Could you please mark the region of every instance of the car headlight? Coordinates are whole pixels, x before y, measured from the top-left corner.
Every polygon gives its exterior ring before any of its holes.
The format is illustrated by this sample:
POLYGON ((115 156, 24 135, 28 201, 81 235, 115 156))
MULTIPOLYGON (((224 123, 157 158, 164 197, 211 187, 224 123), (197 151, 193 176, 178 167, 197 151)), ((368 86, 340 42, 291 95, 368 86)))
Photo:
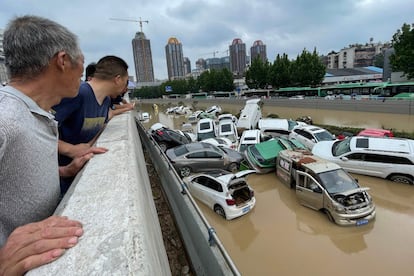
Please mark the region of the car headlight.
POLYGON ((341 205, 339 204, 334 204, 334 206, 333 206, 335 211, 338 213, 346 213, 346 209, 341 205))

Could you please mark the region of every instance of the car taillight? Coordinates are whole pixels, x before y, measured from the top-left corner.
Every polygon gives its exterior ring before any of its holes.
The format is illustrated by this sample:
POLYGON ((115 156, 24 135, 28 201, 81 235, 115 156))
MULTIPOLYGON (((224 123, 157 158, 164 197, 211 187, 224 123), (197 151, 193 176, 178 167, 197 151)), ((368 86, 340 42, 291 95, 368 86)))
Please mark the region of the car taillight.
POLYGON ((161 136, 162 135, 164 134, 163 131, 159 130, 157 130, 157 134, 161 136))
POLYGON ((228 206, 236 205, 234 204, 236 203, 234 199, 226 199, 226 202, 228 206))

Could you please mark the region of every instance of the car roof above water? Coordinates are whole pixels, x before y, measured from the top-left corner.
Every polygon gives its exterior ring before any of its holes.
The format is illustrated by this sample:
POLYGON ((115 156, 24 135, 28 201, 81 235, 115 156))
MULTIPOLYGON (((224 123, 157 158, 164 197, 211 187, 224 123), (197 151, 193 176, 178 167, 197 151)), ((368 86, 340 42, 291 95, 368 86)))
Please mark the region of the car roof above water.
POLYGON ((390 138, 374 137, 356 136, 351 138, 350 145, 351 149, 358 151, 359 150, 377 151, 390 152, 402 153, 407 154, 414 154, 414 140, 406 139, 390 138))

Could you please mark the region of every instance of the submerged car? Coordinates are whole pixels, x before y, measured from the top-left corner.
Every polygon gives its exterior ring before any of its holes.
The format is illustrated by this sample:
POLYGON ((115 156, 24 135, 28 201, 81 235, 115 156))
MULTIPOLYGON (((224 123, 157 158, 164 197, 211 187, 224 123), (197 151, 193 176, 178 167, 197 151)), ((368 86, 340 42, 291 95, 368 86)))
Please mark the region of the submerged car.
POLYGON ((372 137, 355 136, 339 141, 323 141, 316 143, 311 152, 315 155, 338 164, 347 171, 353 173, 378 177, 401 183, 414 184, 414 140, 399 138, 388 138, 372 137))
POLYGON ((219 215, 229 220, 239 217, 246 214, 254 208, 256 201, 253 189, 249 186, 244 177, 247 175, 256 172, 252 170, 248 171, 242 171, 234 174, 223 170, 216 170, 203 173, 199 173, 185 178, 182 180, 186 183, 191 195, 199 200, 213 210, 219 215))
POLYGON ((359 226, 364 225, 373 220, 376 216, 375 207, 371 197, 368 193, 369 188, 361 187, 356 180, 337 164, 327 161, 308 152, 304 152, 288 150, 284 150, 279 153, 276 163, 277 165, 276 174, 282 183, 296 191, 296 197, 301 204, 307 207, 324 212, 331 221, 339 225, 354 225, 359 226))
POLYGON ((199 120, 197 124, 197 141, 201 141, 205 139, 217 137, 217 131, 215 121, 212 119, 207 118, 203 118, 199 120))
POLYGON ((289 138, 293 138, 298 140, 303 144, 310 150, 312 150, 313 146, 317 143, 321 141, 330 141, 335 140, 335 137, 327 130, 323 128, 317 126, 311 125, 306 125, 302 126, 298 126, 293 129, 289 135, 289 138))
POLYGON ((236 125, 237 119, 234 115, 228 114, 223 114, 219 116, 218 129, 218 135, 219 137, 223 137, 228 139, 231 140, 231 141, 233 145, 233 149, 237 147, 239 137, 238 134, 236 125))
POLYGON ((207 171, 219 169, 224 169, 235 173, 244 159, 244 156, 238 152, 234 150, 226 148, 220 148, 210 144, 202 142, 197 142, 183 145, 166 150, 166 154, 175 169, 180 176, 183 177, 189 176, 191 173, 207 171))
POLYGON ((157 143, 160 148, 165 152, 166 150, 180 145, 187 144, 192 142, 192 140, 188 133, 180 131, 173 130, 159 123, 155 123, 157 124, 152 125, 149 132, 152 137, 157 143))
POLYGON ((216 137, 214 138, 210 138, 202 140, 202 142, 207 143, 214 145, 218 147, 223 147, 227 148, 234 149, 234 146, 231 140, 228 139, 223 137, 216 137))
POLYGON ((291 150, 302 150, 306 151, 306 147, 301 143, 297 140, 293 139, 289 139, 285 137, 276 137, 269 140, 251 146, 246 149, 245 154, 245 158, 247 161, 249 167, 253 169, 258 173, 264 174, 275 170, 275 165, 276 159, 280 151, 288 149, 291 150))
POLYGON ((295 127, 308 125, 306 123, 302 122, 294 121, 296 120, 277 118, 265 118, 258 121, 258 129, 260 130, 262 137, 271 137, 288 136, 295 127))
POLYGON ((361 136, 378 137, 394 137, 394 133, 390 130, 384 129, 368 128, 361 131, 357 134, 357 136, 361 136))
POLYGON ((260 131, 256 129, 251 129, 253 130, 244 130, 240 139, 239 144, 237 149, 240 153, 244 153, 245 150, 250 146, 261 142, 261 136, 260 131))

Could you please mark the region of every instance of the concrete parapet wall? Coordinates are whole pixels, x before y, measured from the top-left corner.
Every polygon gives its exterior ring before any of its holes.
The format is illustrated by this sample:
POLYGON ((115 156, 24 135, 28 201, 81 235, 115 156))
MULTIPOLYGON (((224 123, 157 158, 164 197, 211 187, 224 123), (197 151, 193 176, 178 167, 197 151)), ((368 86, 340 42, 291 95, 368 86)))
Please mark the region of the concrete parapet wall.
POLYGON ((109 152, 99 155, 95 155, 78 175, 71 187, 56 210, 56 214, 65 216, 81 221, 84 226, 84 234, 77 245, 73 248, 68 250, 61 258, 54 262, 31 271, 26 275, 171 275, 170 269, 153 199, 140 140, 134 118, 134 111, 113 117, 97 141, 97 146, 108 148, 109 152))

